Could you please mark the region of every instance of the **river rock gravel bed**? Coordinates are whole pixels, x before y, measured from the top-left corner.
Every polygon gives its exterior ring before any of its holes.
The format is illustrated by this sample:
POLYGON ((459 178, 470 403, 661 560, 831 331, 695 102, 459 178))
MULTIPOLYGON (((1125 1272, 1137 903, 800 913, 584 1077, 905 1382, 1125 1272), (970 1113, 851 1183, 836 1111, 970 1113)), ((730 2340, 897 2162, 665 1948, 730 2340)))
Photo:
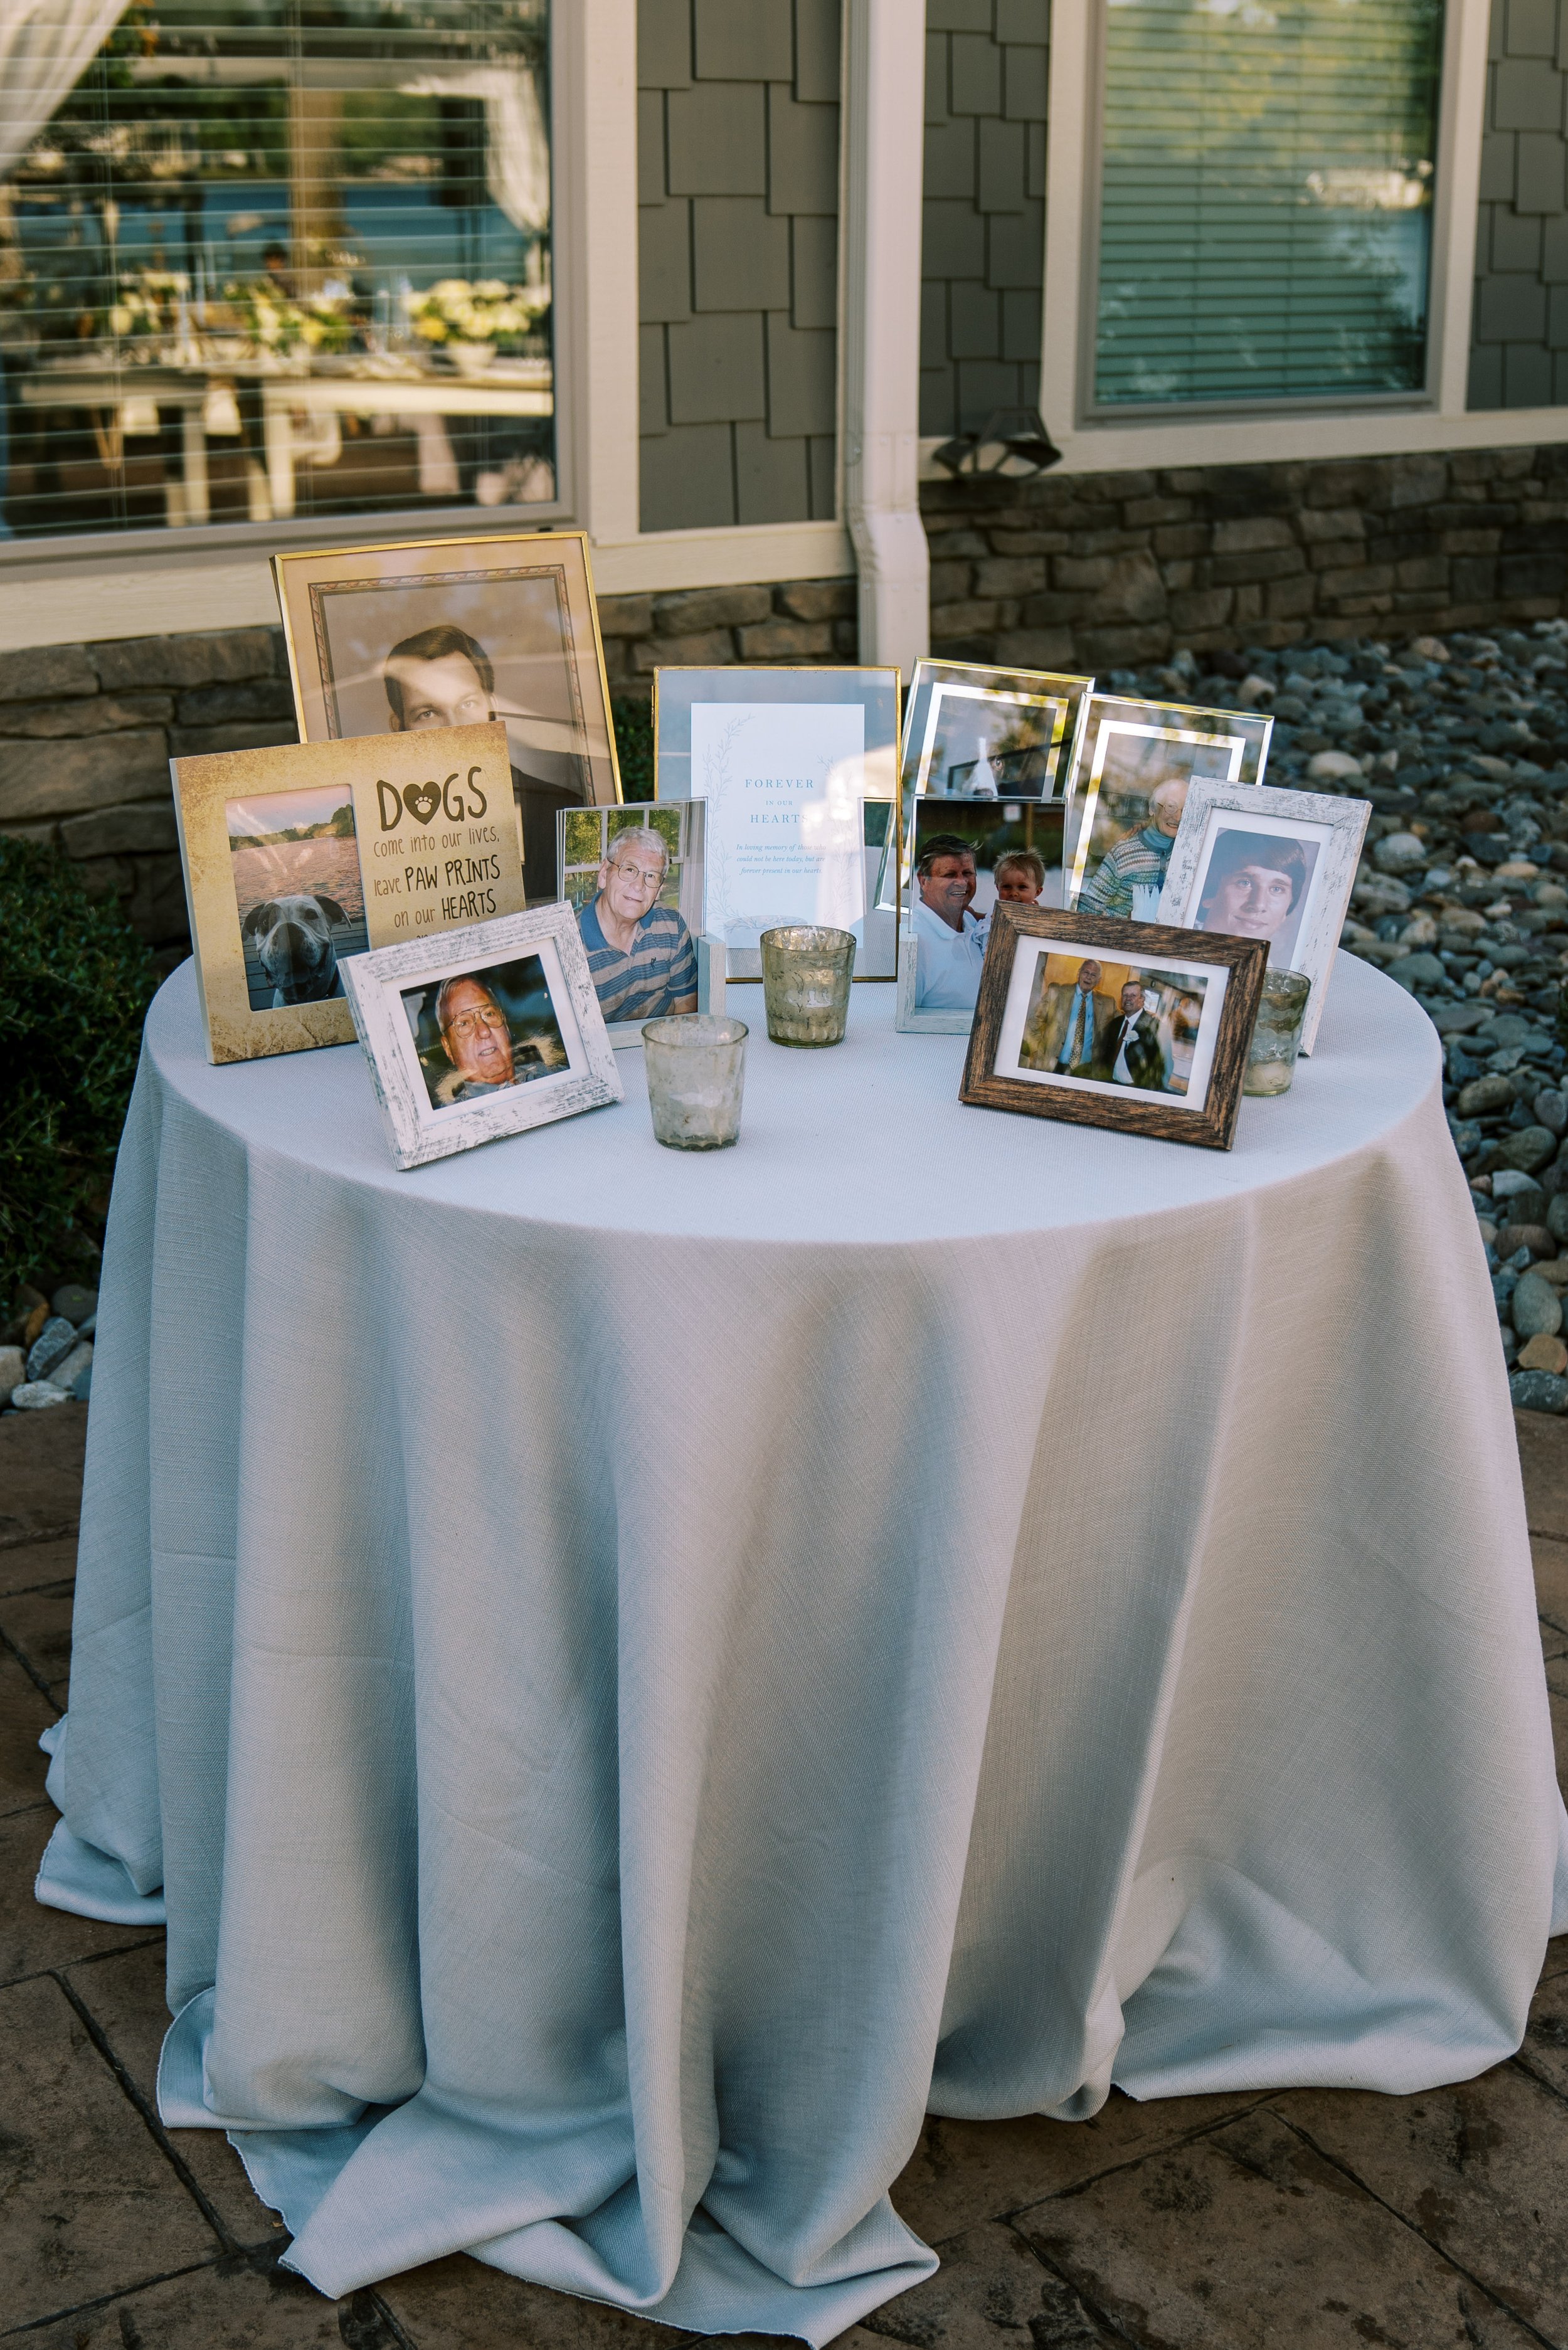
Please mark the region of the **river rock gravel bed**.
POLYGON ((1420 638, 1402 646, 1370 640, 1177 657, 1168 665, 1102 678, 1101 690, 1274 714, 1267 784, 1369 798, 1374 811, 1341 942, 1411 992, 1444 1037, 1447 1118, 1477 1205, 1515 1404, 1525 1409, 1568 1414, 1568 1347, 1563 1336, 1568 1280, 1568 1016, 1562 995, 1568 972, 1568 620, 1553 619, 1522 629, 1420 638))

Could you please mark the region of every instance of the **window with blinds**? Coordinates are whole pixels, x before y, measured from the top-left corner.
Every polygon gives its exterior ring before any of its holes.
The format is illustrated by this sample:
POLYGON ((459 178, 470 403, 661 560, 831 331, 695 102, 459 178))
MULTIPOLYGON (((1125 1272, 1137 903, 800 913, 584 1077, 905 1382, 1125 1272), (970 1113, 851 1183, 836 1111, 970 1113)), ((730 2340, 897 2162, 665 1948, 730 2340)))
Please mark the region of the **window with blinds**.
POLYGON ((479 505, 534 505, 556 499, 546 0, 14 0, 0 16, 0 530, 12 538, 479 505))
POLYGON ((1434 161, 1442 29, 1441 0, 1109 0, 1104 10, 1104 99, 1094 397, 1100 408, 1407 394, 1425 385, 1434 161))

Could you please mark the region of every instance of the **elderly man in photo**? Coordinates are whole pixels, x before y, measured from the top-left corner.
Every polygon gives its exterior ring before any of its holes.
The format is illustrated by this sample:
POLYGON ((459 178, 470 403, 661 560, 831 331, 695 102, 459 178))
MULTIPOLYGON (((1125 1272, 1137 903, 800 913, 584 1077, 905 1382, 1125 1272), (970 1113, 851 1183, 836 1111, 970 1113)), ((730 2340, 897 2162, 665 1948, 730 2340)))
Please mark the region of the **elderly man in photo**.
POLYGON ((1077 910, 1137 920, 1155 920, 1158 903, 1189 789, 1189 779, 1173 777, 1162 781, 1150 795, 1145 824, 1118 838, 1084 888, 1077 910))
MULTIPOLYGON (((418 732, 513 719, 545 764, 560 765, 581 748, 573 727, 506 702, 496 695, 493 666, 483 645, 454 624, 439 624, 416 632, 390 649, 381 667, 390 732, 418 732)), ((551 899, 556 895, 555 819, 558 808, 581 805, 581 793, 562 782, 527 772, 512 763, 513 789, 521 812, 524 847, 524 894, 530 903, 551 899)))
POLYGON ((1081 962, 1075 983, 1054 983, 1046 986, 1026 1025, 1019 1052, 1022 1065, 1032 1069, 1085 1077, 1103 1076, 1106 1064, 1105 1041, 1117 1015, 1110 995, 1099 991, 1104 968, 1091 957, 1081 962))
POLYGON ((597 896, 579 910, 578 924, 600 1006, 607 1024, 622 1024, 697 1010, 698 983, 695 949, 687 924, 678 910, 657 903, 668 871, 669 851, 662 835, 650 827, 619 831, 611 841, 599 869, 597 896))
POLYGON ((1120 1010, 1106 1030, 1101 1042, 1102 1066, 1096 1073, 1116 1084, 1151 1092, 1165 1092, 1174 1062, 1166 1028, 1139 980, 1129 976, 1120 992, 1120 1010))
POLYGON ((927 840, 916 866, 917 895, 911 910, 911 925, 917 951, 916 1008, 923 1010, 971 1010, 976 1003, 987 936, 986 927, 970 910, 978 883, 973 847, 960 835, 940 832, 927 840))
MULTIPOLYGON (((463 1101, 483 1098, 519 1083, 509 1024, 498 1001, 480 977, 466 973, 444 982, 437 995, 436 1018, 446 1056, 457 1073, 458 1082, 442 1095, 444 1100, 463 1101)), ((523 1076, 543 1074, 543 1070, 524 1070, 523 1076)))

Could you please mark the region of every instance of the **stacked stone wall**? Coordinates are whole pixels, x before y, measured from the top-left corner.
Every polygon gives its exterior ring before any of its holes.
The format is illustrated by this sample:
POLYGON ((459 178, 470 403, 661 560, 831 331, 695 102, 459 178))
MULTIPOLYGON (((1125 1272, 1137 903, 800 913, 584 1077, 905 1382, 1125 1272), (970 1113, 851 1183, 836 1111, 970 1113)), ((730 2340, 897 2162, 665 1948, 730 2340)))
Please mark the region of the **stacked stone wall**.
MULTIPOLYGON (((1397 639, 1558 617, 1568 602, 1568 445, 1341 462, 926 484, 920 498, 931 549, 931 643, 938 656, 1110 675, 1189 650, 1216 658, 1304 640, 1397 639)), ((121 897, 142 935, 169 958, 184 950, 187 931, 167 766, 171 755, 293 742, 296 733, 280 630, 256 629, 74 644, 0 654, 0 830, 51 840, 79 864, 91 891, 121 897)), ((603 598, 599 608, 611 696, 646 700, 658 666, 843 663, 857 659, 856 583, 840 577, 603 598)))
POLYGON ((1198 651, 1371 636, 1391 639, 1557 616, 1568 587, 1568 445, 1345 461, 928 484, 920 494, 931 556, 932 652, 1028 667, 1102 671, 1162 658, 1185 646, 1198 651))
MULTIPOLYGON (((70 644, 0 654, 0 831, 50 842, 76 862, 92 896, 119 896, 142 936, 171 963, 188 950, 188 930, 169 774, 170 757, 292 743, 297 739, 281 629, 257 628, 70 644)), ((827 579, 603 598, 600 612, 611 695, 645 700, 657 665, 829 662, 855 658, 855 582, 827 579)))

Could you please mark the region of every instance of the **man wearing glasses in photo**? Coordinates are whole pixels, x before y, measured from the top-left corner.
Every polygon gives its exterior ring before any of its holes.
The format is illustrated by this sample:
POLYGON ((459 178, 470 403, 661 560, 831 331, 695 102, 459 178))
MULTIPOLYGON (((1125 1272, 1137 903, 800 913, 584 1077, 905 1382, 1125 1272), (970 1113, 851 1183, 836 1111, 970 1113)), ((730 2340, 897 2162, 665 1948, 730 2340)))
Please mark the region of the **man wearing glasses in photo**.
POLYGON ((697 962, 690 931, 678 910, 657 903, 668 871, 669 855, 663 837, 649 827, 616 834, 599 868, 597 895, 578 911, 579 929, 606 1024, 624 1024, 697 1010, 697 962))
POLYGON ((443 983, 437 997, 436 1017, 445 1055, 456 1074, 457 1083, 442 1085, 440 1103, 482 1098, 544 1072, 542 1068, 516 1069, 514 1042, 503 1008, 481 978, 462 974, 443 983))

